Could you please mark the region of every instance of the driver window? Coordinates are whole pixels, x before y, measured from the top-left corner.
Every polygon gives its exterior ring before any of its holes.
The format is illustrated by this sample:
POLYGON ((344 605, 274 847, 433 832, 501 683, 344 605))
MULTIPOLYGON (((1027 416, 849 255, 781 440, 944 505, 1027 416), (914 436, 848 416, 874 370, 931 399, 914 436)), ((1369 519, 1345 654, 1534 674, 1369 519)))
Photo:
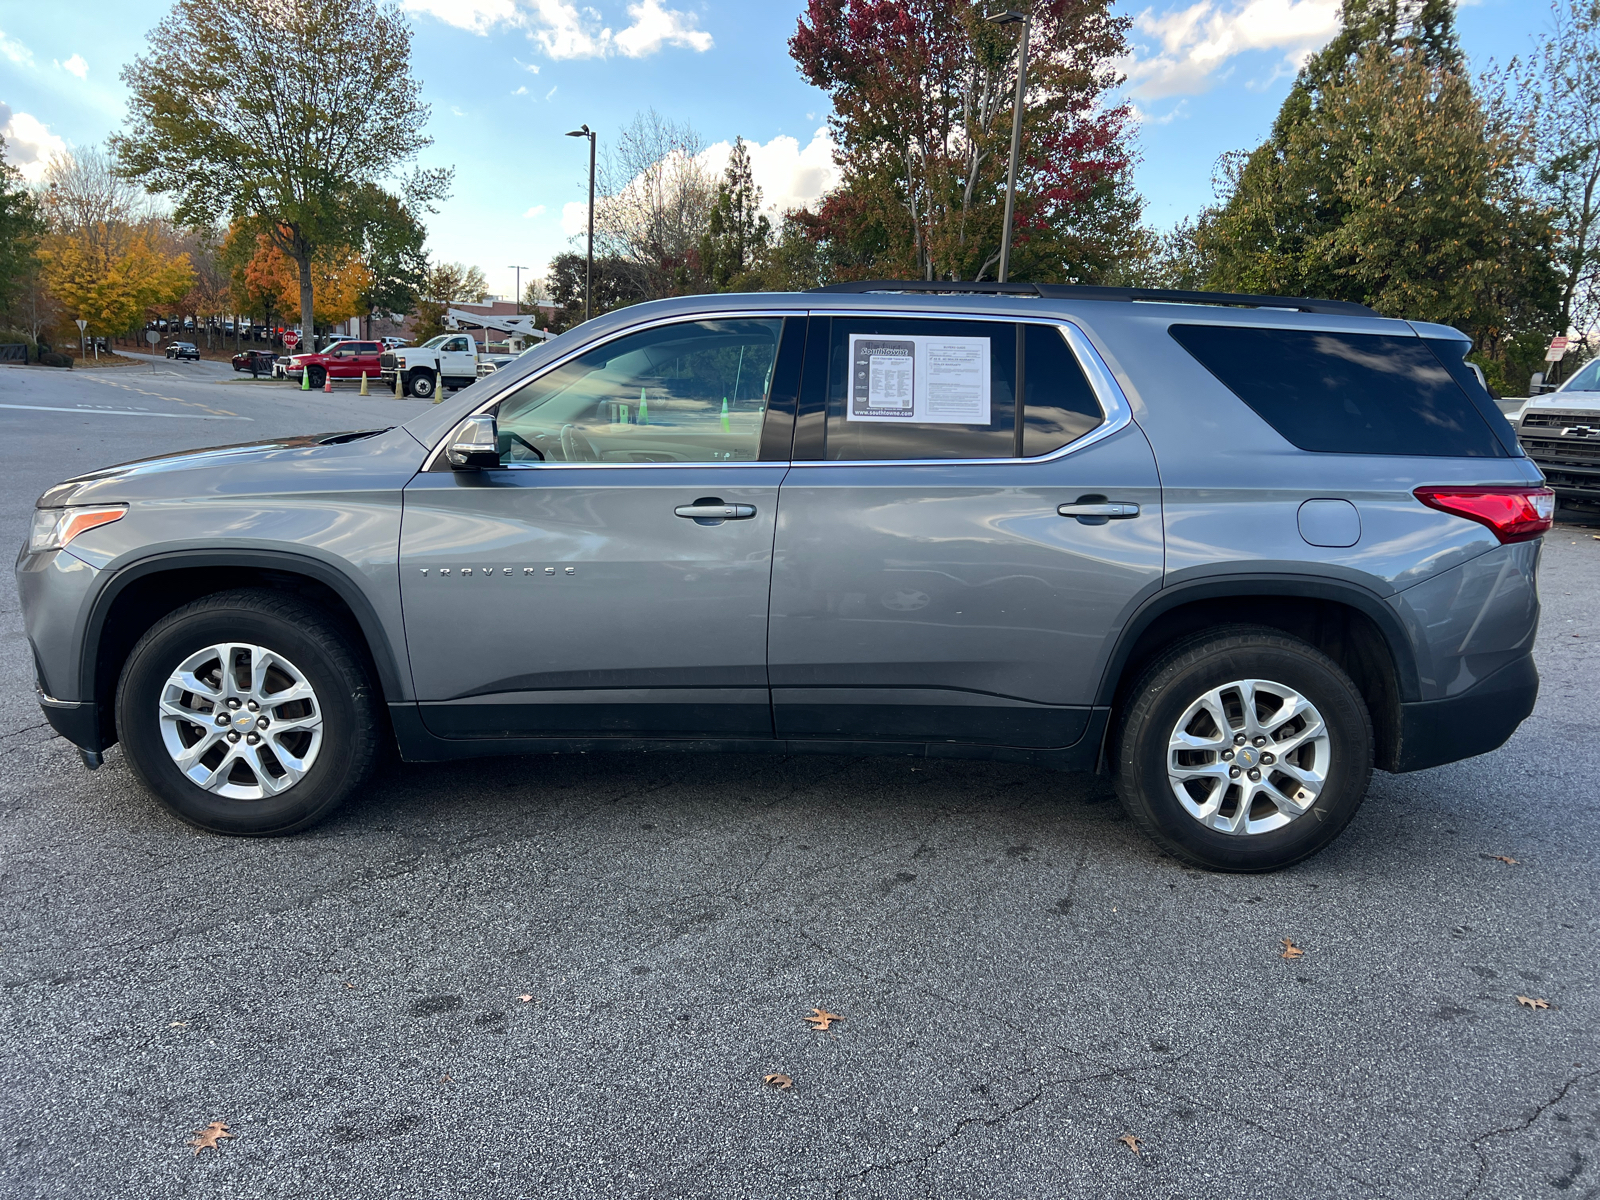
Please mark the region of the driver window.
POLYGON ((783 323, 781 318, 692 321, 650 329, 605 344, 526 384, 500 404, 497 415, 503 465, 545 461, 640 463, 692 463, 757 460, 772 371, 783 323))
POLYGON ((464 352, 470 349, 469 339, 465 337, 454 337, 442 349, 447 352, 464 352))

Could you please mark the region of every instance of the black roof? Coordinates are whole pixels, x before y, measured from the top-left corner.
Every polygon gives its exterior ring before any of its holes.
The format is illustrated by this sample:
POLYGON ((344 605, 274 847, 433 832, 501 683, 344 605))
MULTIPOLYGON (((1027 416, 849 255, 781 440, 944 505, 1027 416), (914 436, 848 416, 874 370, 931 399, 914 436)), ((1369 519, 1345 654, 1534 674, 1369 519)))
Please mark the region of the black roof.
POLYGON ((1355 316, 1379 316, 1371 308, 1354 302, 1312 298, 1165 289, 1074 285, 926 280, 869 280, 833 284, 811 289, 819 293, 853 293, 912 292, 946 294, 979 294, 1029 296, 1051 299, 1121 302, 1160 302, 1285 309, 1313 313, 1355 316))

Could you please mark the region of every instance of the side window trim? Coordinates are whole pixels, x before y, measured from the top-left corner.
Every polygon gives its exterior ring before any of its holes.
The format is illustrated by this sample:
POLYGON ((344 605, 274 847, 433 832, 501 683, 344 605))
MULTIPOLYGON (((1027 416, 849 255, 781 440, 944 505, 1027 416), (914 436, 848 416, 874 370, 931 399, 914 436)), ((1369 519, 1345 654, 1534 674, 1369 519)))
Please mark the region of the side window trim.
MULTIPOLYGON (((1132 422, 1132 409, 1119 384, 1084 331, 1069 318, 1016 316, 986 313, 853 309, 812 310, 807 346, 807 360, 794 441, 794 465, 826 467, 988 465, 1046 462, 1075 453, 1121 430, 1132 422), (832 460, 822 458, 826 399, 827 355, 833 317, 1005 320, 1019 326, 1027 324, 1053 326, 1061 332, 1087 378, 1105 417, 1100 425, 1047 454, 1028 457, 1017 454, 1012 458, 832 460)), ((1019 336, 1018 396, 1023 386, 1020 360, 1025 339, 1019 336)), ((1016 424, 1020 434, 1026 422, 1021 410, 1016 424)))
MULTIPOLYGON (((804 309, 753 308, 676 314, 625 327, 576 347, 525 375, 504 379, 496 378, 511 372, 498 372, 487 377, 496 384, 495 391, 445 430, 424 461, 421 472, 450 471, 443 453, 452 433, 467 417, 487 414, 523 386, 604 345, 652 328, 710 320, 730 320, 756 318, 776 318, 785 320, 784 335, 780 340, 780 353, 786 343, 790 320, 804 326, 808 315, 804 309)), ((723 469, 771 466, 787 460, 759 458, 755 460, 685 464, 654 462, 504 464, 499 470, 597 470, 682 469, 686 467, 723 469)), ((778 377, 775 369, 772 396, 777 395, 778 377)), ((765 430, 763 426, 761 446, 766 447, 765 430)))

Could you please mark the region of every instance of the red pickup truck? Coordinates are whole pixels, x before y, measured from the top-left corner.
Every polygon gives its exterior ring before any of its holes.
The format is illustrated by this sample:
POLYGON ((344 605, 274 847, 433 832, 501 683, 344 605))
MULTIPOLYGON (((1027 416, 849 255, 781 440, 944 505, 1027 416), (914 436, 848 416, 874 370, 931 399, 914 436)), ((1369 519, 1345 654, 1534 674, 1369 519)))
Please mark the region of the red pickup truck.
POLYGON ((358 379, 364 374, 376 382, 380 374, 379 357, 383 349, 379 342, 350 340, 340 342, 320 352, 291 356, 285 375, 298 381, 304 371, 309 371, 311 388, 321 388, 328 377, 336 379, 358 379))

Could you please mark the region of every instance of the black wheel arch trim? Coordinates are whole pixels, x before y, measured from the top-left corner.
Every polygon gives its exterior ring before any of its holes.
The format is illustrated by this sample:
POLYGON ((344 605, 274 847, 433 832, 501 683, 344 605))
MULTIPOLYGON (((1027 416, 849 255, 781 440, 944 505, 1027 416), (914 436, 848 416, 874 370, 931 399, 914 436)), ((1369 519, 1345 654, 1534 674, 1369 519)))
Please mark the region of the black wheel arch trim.
POLYGON ((1094 704, 1112 705, 1128 661, 1141 635, 1162 615, 1193 602, 1247 596, 1286 596, 1343 603, 1372 619, 1382 635, 1394 662, 1399 699, 1403 704, 1421 700, 1420 681, 1413 648, 1398 614, 1374 591, 1351 582, 1322 575, 1262 573, 1241 573, 1195 579, 1168 585, 1143 602, 1126 621, 1104 669, 1094 704))
POLYGON ((146 557, 117 569, 96 595, 85 626, 79 667, 81 695, 95 697, 99 647, 107 617, 116 598, 129 584, 143 577, 164 571, 200 567, 237 567, 264 569, 305 576, 329 587, 346 603, 358 624, 378 673, 380 686, 385 700, 398 700, 406 695, 397 659, 381 621, 364 592, 347 575, 320 559, 287 551, 254 549, 228 549, 220 550, 174 550, 146 557))

